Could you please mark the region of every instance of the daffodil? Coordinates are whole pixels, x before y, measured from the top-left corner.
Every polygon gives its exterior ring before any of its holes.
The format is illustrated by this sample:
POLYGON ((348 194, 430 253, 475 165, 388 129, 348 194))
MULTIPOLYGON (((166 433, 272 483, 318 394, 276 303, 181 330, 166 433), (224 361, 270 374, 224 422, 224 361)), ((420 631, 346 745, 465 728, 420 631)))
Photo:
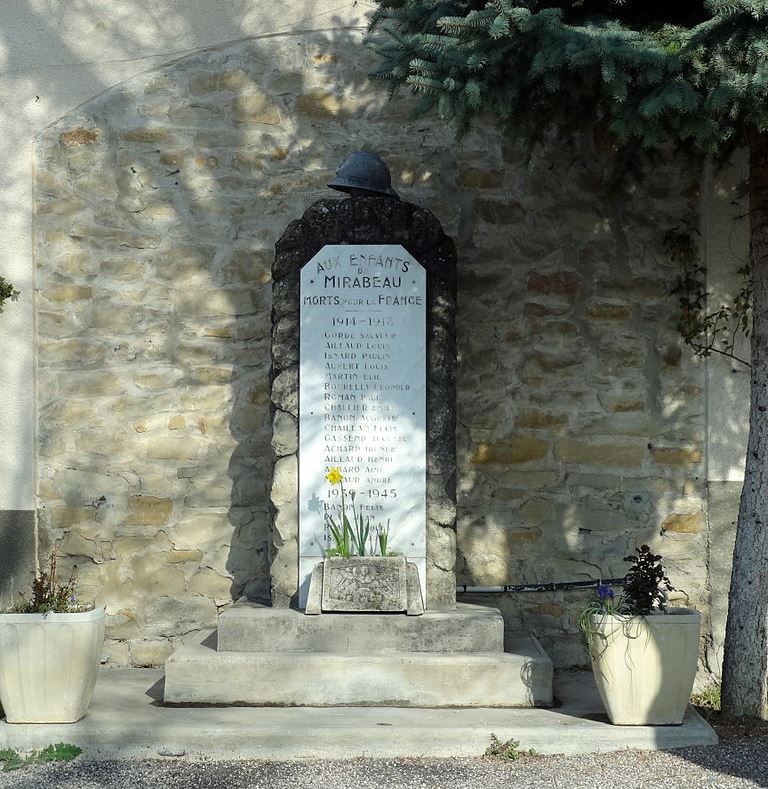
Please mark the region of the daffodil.
POLYGON ((326 474, 326 478, 332 485, 336 485, 342 482, 343 476, 339 468, 337 467, 330 467, 328 473, 326 474))

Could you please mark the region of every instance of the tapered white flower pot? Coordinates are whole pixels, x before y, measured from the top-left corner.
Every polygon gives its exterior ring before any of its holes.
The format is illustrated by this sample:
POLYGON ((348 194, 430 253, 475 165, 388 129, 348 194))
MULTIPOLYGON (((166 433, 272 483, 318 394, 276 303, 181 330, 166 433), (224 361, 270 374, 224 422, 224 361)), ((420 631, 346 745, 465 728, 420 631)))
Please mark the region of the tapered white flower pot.
POLYGON ((698 662, 700 614, 689 608, 668 608, 666 612, 654 612, 649 615, 628 617, 596 614, 591 617, 591 627, 587 637, 595 680, 610 722, 620 725, 681 724, 689 702, 698 662))
POLYGON ((104 607, 83 612, 36 614, 0 614, 0 700, 8 723, 64 723, 75 722, 84 716, 91 701, 101 657, 104 635, 104 607))

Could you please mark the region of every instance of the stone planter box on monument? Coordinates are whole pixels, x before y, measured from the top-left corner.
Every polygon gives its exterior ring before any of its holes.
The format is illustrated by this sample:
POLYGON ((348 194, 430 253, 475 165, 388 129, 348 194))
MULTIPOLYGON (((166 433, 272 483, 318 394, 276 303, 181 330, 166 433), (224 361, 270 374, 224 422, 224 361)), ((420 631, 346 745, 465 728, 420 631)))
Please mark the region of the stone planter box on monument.
POLYGON ((424 613, 423 600, 417 566, 402 556, 353 556, 346 558, 327 558, 313 567, 305 613, 314 614, 329 612, 383 613, 387 612, 420 615, 424 613))
POLYGON ((273 427, 271 606, 243 599, 220 614, 216 649, 208 637, 179 649, 166 663, 166 703, 244 703, 258 705, 532 706, 552 703, 552 664, 534 637, 522 634, 504 637, 504 622, 498 609, 456 604, 456 448, 456 257, 454 245, 430 211, 401 201, 392 189, 386 165, 374 154, 359 152, 348 157, 330 187, 349 193, 349 199, 319 200, 286 229, 276 246, 273 275, 271 396, 273 427))

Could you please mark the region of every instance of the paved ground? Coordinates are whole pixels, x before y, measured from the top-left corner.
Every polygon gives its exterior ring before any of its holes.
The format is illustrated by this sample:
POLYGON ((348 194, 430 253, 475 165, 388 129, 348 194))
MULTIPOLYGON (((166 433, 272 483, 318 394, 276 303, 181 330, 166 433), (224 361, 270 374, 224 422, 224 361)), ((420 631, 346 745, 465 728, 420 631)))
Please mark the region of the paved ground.
POLYGON ((383 759, 477 757, 485 751, 493 732, 502 740, 513 738, 543 754, 637 749, 664 750, 717 743, 715 732, 690 708, 681 726, 612 726, 606 717, 590 672, 559 672, 554 687, 560 704, 552 709, 521 708, 423 709, 384 707, 277 708, 235 707, 169 707, 161 705, 163 670, 137 669, 105 669, 100 675, 91 707, 85 718, 74 724, 8 724, 0 720, 0 748, 9 747, 22 751, 39 749, 61 741, 77 744, 90 759, 147 759, 179 755, 224 760, 249 760, 334 759, 339 756, 383 759))
POLYGON ((527 757, 512 763, 488 759, 370 760, 307 762, 194 762, 182 760, 76 762, 32 767, 0 775, 0 789, 150 789, 304 789, 489 789, 543 787, 554 789, 620 789, 646 787, 653 789, 768 787, 768 737, 743 741, 730 741, 718 746, 689 748, 666 752, 630 751, 572 756, 527 757))

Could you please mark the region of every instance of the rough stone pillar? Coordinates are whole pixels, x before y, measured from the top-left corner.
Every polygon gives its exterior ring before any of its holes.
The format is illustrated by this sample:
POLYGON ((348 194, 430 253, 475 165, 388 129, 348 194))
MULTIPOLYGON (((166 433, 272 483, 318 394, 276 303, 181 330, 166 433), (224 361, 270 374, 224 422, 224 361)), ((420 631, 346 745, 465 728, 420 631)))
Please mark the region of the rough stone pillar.
POLYGON ((451 607, 455 605, 456 511, 456 463, 455 440, 456 404, 456 355, 455 332, 456 294, 456 256, 453 241, 445 235, 439 222, 429 211, 401 201, 383 197, 362 197, 338 200, 322 200, 313 204, 300 219, 291 223, 277 242, 273 267, 272 348, 271 386, 273 474, 271 497, 273 505, 271 573, 272 604, 281 608, 296 602, 298 590, 298 464, 299 286, 301 268, 326 244, 400 244, 421 263, 427 274, 427 456, 426 460, 427 608, 451 607))

